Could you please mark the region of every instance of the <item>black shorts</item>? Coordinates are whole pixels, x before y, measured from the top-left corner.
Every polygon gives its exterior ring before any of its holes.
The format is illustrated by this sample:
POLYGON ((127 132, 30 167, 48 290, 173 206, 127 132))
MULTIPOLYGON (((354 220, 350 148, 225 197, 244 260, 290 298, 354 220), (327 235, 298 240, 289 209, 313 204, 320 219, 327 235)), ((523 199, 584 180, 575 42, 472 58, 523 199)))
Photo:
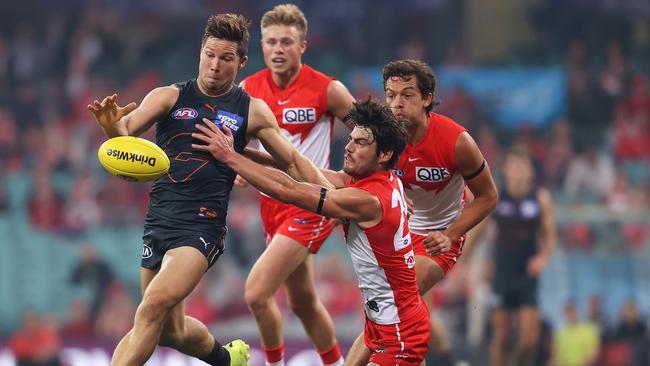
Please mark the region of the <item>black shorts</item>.
POLYGON ((216 262, 218 258, 224 251, 224 239, 227 232, 227 227, 222 227, 210 230, 201 229, 196 231, 171 229, 159 226, 145 225, 143 237, 143 245, 141 267, 147 268, 153 270, 158 269, 166 252, 172 249, 185 246, 193 247, 200 251, 206 258, 208 262, 208 269, 216 262))
POLYGON ((511 310, 520 308, 526 306, 536 307, 538 304, 538 288, 536 280, 528 280, 526 285, 512 286, 495 286, 493 289, 493 302, 494 308, 502 308, 511 310))

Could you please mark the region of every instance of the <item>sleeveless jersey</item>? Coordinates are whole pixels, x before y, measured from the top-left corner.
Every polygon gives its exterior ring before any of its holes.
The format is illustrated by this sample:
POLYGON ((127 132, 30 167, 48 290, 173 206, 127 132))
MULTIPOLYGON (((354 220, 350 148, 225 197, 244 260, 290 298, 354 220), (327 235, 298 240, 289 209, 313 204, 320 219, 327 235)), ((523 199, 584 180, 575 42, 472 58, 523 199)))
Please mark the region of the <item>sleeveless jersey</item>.
POLYGON ((301 154, 309 158, 319 168, 329 168, 330 148, 333 130, 334 118, 327 113, 327 88, 333 78, 317 71, 307 65, 303 64, 296 79, 286 88, 282 89, 276 85, 272 78, 271 70, 267 68, 247 77, 244 81, 244 89, 253 97, 260 98, 266 102, 274 113, 282 132, 291 142, 301 154))
POLYGON ((464 179, 457 170, 455 156, 455 146, 459 135, 467 130, 449 118, 432 112, 429 118, 429 127, 423 139, 415 145, 407 144, 398 162, 393 170, 401 179, 407 191, 408 196, 414 203, 413 213, 409 220, 410 229, 415 233, 424 234, 431 230, 440 230, 448 228, 457 218, 461 213, 464 207, 464 179))
POLYGON ((495 246, 494 258, 495 262, 495 283, 504 283, 527 277, 527 261, 537 253, 537 237, 541 222, 541 207, 537 195, 537 189, 533 188, 524 198, 512 198, 505 189, 501 192, 499 201, 493 214, 498 230, 495 246))
POLYGON ((242 152, 246 144, 245 132, 247 128, 250 96, 236 85, 227 94, 215 98, 204 95, 197 87, 196 79, 174 85, 179 89, 179 96, 174 106, 165 118, 157 123, 156 142, 166 153, 171 163, 169 172, 154 183, 151 191, 149 207, 145 221, 147 225, 167 226, 173 229, 212 229, 224 226, 229 198, 236 173, 227 166, 213 158, 210 154, 192 149, 191 144, 203 142, 192 139, 191 133, 199 131, 194 126, 198 123, 203 124, 202 118, 208 118, 220 126, 227 126, 233 133, 235 151, 242 152))
POLYGON ((367 178, 354 182, 348 182, 348 186, 366 190, 379 198, 383 212, 382 221, 370 228, 363 229, 353 222, 347 222, 344 227, 347 246, 365 303, 365 311, 368 319, 377 324, 396 324, 421 314, 424 306, 418 292, 415 274, 415 259, 407 219, 407 209, 404 199, 404 194, 401 182, 392 172, 379 172, 367 178))

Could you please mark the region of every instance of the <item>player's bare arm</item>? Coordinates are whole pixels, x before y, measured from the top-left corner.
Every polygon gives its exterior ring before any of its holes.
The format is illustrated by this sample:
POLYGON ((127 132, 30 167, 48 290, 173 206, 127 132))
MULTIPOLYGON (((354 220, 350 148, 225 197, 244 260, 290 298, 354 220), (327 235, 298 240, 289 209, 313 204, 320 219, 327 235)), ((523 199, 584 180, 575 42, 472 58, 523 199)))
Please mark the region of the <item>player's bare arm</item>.
POLYGON ((337 80, 332 80, 329 84, 327 90, 327 108, 328 112, 339 119, 344 122, 349 129, 354 128, 350 122, 346 122, 344 119, 347 114, 352 107, 355 100, 343 83, 337 80))
POLYGON ((127 136, 138 136, 148 130, 153 124, 157 120, 161 118, 170 111, 177 99, 179 94, 178 89, 174 86, 167 86, 154 89, 145 96, 138 107, 136 103, 132 102, 123 107, 119 106, 117 102, 117 94, 105 97, 101 102, 94 100, 88 107, 98 123, 108 137, 127 136))
POLYGON ((205 121, 207 127, 196 125, 202 133, 194 133, 192 137, 207 144, 193 144, 192 148, 209 152, 216 158, 229 166, 256 188, 273 198, 286 203, 290 203, 309 211, 319 213, 329 217, 348 219, 352 220, 362 225, 372 226, 381 220, 381 205, 377 197, 363 190, 355 188, 345 188, 328 191, 322 187, 312 183, 298 182, 279 170, 261 165, 234 151, 232 144, 233 139, 231 131, 226 128, 220 129, 210 121, 205 121))
POLYGON ((458 171, 464 178, 467 186, 474 196, 474 200, 466 206, 462 213, 450 227, 441 232, 435 231, 430 233, 423 242, 427 248, 427 251, 433 255, 448 251, 452 243, 456 241, 464 234, 484 219, 496 206, 498 199, 498 193, 488 165, 474 140, 466 131, 459 135, 455 147, 455 154, 458 171))
POLYGON ((556 246, 556 239, 557 237, 555 223, 555 218, 553 202, 549 191, 543 188, 539 188, 537 192, 537 196, 541 211, 541 229, 539 233, 539 249, 537 254, 532 258, 528 264, 528 273, 536 277, 540 275, 546 266, 556 246))
MULTIPOLYGON (((271 167, 278 168, 273 157, 269 154, 259 150, 248 147, 246 147, 243 152, 243 155, 249 159, 257 163, 262 165, 271 167)), ((341 171, 335 171, 321 168, 320 171, 331 184, 336 188, 340 188, 345 187, 345 182, 349 179, 349 175, 341 171)))
POLYGON ((473 201, 467 205, 458 219, 446 230, 445 234, 453 240, 457 240, 461 236, 489 215, 496 206, 498 199, 498 193, 488 165, 474 140, 467 132, 463 132, 459 137, 456 143, 455 150, 455 155, 459 173, 465 178, 465 183, 474 196, 473 201))
POLYGON ((264 147, 273 157, 280 169, 287 172, 290 176, 297 180, 310 182, 322 185, 331 189, 332 186, 311 161, 298 152, 295 148, 281 133, 274 115, 266 103, 260 99, 255 98, 251 98, 249 110, 249 127, 247 130, 247 139, 254 137, 258 138, 264 147))

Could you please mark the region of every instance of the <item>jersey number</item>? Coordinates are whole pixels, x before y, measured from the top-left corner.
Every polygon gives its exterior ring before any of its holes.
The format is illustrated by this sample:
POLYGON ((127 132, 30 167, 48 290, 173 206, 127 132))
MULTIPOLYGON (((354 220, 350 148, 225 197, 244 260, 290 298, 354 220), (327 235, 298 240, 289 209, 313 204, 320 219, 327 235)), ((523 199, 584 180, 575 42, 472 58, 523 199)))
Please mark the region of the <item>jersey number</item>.
POLYGON ((400 186, 400 190, 393 189, 392 194, 392 208, 399 206, 400 210, 400 224, 398 229, 395 234, 394 239, 394 243, 395 249, 397 252, 411 244, 411 238, 408 232, 404 236, 404 225, 406 221, 406 217, 408 216, 408 210, 405 201, 403 190, 401 186, 401 182, 399 182, 400 186))

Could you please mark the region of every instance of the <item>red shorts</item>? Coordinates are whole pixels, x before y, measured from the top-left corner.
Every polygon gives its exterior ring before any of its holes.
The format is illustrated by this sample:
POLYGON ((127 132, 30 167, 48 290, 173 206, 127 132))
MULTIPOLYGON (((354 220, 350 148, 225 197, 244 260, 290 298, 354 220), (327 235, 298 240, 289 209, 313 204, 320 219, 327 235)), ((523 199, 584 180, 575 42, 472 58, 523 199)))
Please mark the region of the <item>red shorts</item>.
POLYGON ((310 250, 314 254, 318 252, 324 242, 333 230, 332 220, 325 217, 299 208, 293 205, 282 203, 266 196, 261 196, 260 201, 261 216, 265 232, 265 236, 266 244, 269 245, 272 239, 277 233, 288 237, 298 242, 310 250))
POLYGON ((429 349, 430 329, 430 323, 429 314, 424 305, 422 313, 398 324, 382 325, 373 322, 366 318, 365 324, 364 339, 366 346, 370 349, 372 353, 369 361, 384 366, 419 366, 424 359, 429 349))
POLYGON ((452 243, 450 250, 445 253, 434 255, 433 256, 428 253, 423 242, 426 237, 427 236, 411 233, 412 243, 415 255, 420 255, 429 257, 441 267, 446 274, 453 268, 458 258, 462 253, 462 249, 466 238, 466 234, 460 237, 456 242, 452 243))

